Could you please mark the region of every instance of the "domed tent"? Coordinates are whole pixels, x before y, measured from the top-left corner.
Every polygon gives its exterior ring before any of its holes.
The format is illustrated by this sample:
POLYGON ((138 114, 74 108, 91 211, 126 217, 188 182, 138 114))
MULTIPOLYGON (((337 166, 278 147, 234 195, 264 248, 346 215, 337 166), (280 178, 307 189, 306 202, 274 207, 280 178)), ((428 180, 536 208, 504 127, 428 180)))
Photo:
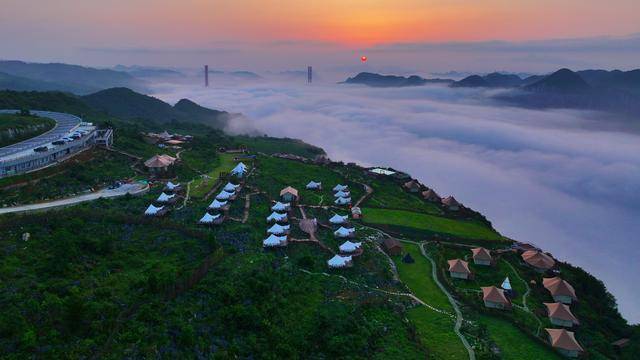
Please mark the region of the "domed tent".
POLYGON ((351 253, 361 248, 361 242, 359 242, 355 243, 350 241, 345 242, 339 246, 340 251, 344 253, 351 253))

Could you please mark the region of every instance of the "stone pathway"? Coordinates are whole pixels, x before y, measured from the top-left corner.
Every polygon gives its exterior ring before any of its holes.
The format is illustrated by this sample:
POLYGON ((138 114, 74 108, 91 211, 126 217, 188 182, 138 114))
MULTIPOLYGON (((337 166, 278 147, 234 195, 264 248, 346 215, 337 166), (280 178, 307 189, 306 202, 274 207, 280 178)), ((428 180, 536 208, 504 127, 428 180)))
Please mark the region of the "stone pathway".
POLYGON ((192 180, 187 183, 187 187, 184 199, 182 205, 179 207, 175 209, 178 210, 179 210, 185 207, 190 197, 190 187, 193 180, 192 180))
POLYGON ((374 190, 369 185, 365 184, 361 184, 365 189, 365 194, 357 201, 353 207, 359 207, 361 204, 363 202, 370 196, 372 195, 374 190))

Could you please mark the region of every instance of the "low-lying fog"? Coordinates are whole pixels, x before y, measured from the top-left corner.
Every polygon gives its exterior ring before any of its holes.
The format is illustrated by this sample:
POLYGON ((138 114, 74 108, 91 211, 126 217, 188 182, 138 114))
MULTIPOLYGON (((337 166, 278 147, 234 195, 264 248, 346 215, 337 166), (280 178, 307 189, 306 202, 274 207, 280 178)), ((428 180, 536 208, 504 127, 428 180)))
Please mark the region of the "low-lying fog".
POLYGON ((616 130, 607 130, 607 118, 601 114, 559 110, 537 111, 491 105, 480 91, 431 86, 381 89, 343 85, 315 85, 259 84, 209 88, 162 86, 155 95, 172 103, 185 96, 205 106, 245 114, 246 118, 237 120, 231 128, 233 132, 259 131, 274 136, 299 138, 324 148, 332 159, 357 162, 366 165, 385 165, 406 171, 442 195, 452 194, 466 205, 484 213, 503 235, 536 244, 560 258, 582 267, 601 278, 616 297, 623 315, 632 322, 640 322, 640 287, 637 277, 640 272, 640 246, 637 242, 640 232, 640 135, 616 130))

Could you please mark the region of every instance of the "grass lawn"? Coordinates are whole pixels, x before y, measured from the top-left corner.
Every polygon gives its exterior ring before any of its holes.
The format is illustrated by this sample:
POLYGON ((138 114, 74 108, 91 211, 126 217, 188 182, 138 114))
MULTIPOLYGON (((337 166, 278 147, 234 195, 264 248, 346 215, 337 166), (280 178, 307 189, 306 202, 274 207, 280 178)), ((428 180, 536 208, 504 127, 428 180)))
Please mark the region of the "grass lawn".
POLYGON ((252 137, 240 136, 235 139, 240 143, 244 144, 254 152, 259 152, 267 154, 282 153, 288 153, 312 159, 319 155, 325 154, 321 148, 305 143, 301 140, 284 138, 258 137, 252 137))
POLYGON ((393 258, 399 273, 401 279, 411 290, 416 296, 428 304, 448 312, 454 312, 446 296, 437 285, 432 278, 432 268, 431 264, 421 253, 417 244, 402 243, 405 253, 409 253, 416 262, 412 264, 403 263, 401 255, 393 258))
POLYGON ((260 156, 256 172, 251 178, 259 188, 267 192, 271 198, 278 198, 280 190, 287 186, 292 186, 298 190, 303 204, 314 205, 331 205, 335 199, 331 189, 338 183, 349 185, 352 201, 355 202, 364 192, 361 186, 355 183, 346 181, 340 174, 325 167, 311 164, 307 164, 295 161, 271 157, 260 156), (321 182, 323 189, 319 191, 306 190, 306 185, 311 180, 321 182))
MULTIPOLYGON (((408 317, 416 327, 421 339, 432 353, 432 358, 439 359, 464 359, 468 356, 466 350, 453 330, 454 322, 453 318, 445 314, 438 313, 424 306, 409 310, 408 317)), ((411 290, 416 296, 428 304, 453 314, 453 310, 447 298, 434 281, 432 277, 431 263, 421 254, 418 245, 403 243, 404 252, 411 254, 416 263, 410 264, 402 262, 401 256, 393 257, 401 279, 411 290)))
POLYGON ((191 196, 197 198, 201 198, 209 192, 218 179, 221 172, 227 172, 231 171, 237 162, 234 160, 235 154, 225 154, 219 154, 217 165, 207 174, 209 178, 202 177, 195 179, 191 186, 191 196))
POLYGON ((372 208, 363 208, 363 218, 365 222, 375 224, 393 225, 446 234, 462 238, 477 239, 498 240, 503 239, 497 232, 478 221, 460 220, 455 220, 427 214, 401 210, 396 210, 372 208))
POLYGON ((389 180, 376 180, 370 185, 374 188, 374 192, 370 199, 365 202, 365 206, 383 208, 398 209, 423 212, 438 215, 443 213, 440 207, 432 203, 427 202, 420 198, 420 194, 411 194, 402 189, 401 185, 389 180))
POLYGON ((410 310, 407 313, 409 319, 416 327, 418 333, 425 346, 427 347, 430 353, 429 359, 468 359, 468 354, 457 335, 453 332, 454 320, 450 317, 436 312, 425 307, 421 306, 410 310))
POLYGON ((562 359, 561 356, 552 350, 530 338, 524 333, 507 321, 485 315, 480 315, 478 321, 487 327, 491 340, 497 344, 501 351, 502 359, 532 360, 543 359, 562 359))

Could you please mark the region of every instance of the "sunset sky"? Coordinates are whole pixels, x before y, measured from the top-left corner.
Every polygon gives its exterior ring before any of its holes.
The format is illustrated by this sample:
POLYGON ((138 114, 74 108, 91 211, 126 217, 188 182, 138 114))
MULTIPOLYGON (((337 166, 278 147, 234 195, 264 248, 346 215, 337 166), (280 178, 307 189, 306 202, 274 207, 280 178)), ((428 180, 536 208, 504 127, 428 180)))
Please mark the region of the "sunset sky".
MULTIPOLYGON (((313 1, 282 0, 277 1, 239 0, 230 1, 194 0, 3 0, 0 15, 0 57, 40 61, 63 61, 101 65, 141 63, 156 65, 188 66, 215 57, 223 68, 233 65, 268 68, 278 64, 288 66, 322 57, 321 61, 338 67, 357 53, 373 49, 379 51, 389 46, 397 52, 408 52, 392 47, 407 44, 448 44, 452 42, 472 42, 505 41, 510 44, 555 39, 581 39, 601 41, 597 38, 610 37, 624 41, 629 37, 637 38, 640 31, 640 2, 633 0, 594 1, 590 0, 526 0, 518 1, 496 0, 475 1, 453 0, 335 0, 313 1)), ((412 62, 404 55, 399 58, 388 55, 380 57, 380 65, 405 67, 412 62)), ((612 59, 612 66, 625 66, 629 62, 623 53, 612 59)), ((433 64, 443 65, 440 60, 430 59, 433 64)))

